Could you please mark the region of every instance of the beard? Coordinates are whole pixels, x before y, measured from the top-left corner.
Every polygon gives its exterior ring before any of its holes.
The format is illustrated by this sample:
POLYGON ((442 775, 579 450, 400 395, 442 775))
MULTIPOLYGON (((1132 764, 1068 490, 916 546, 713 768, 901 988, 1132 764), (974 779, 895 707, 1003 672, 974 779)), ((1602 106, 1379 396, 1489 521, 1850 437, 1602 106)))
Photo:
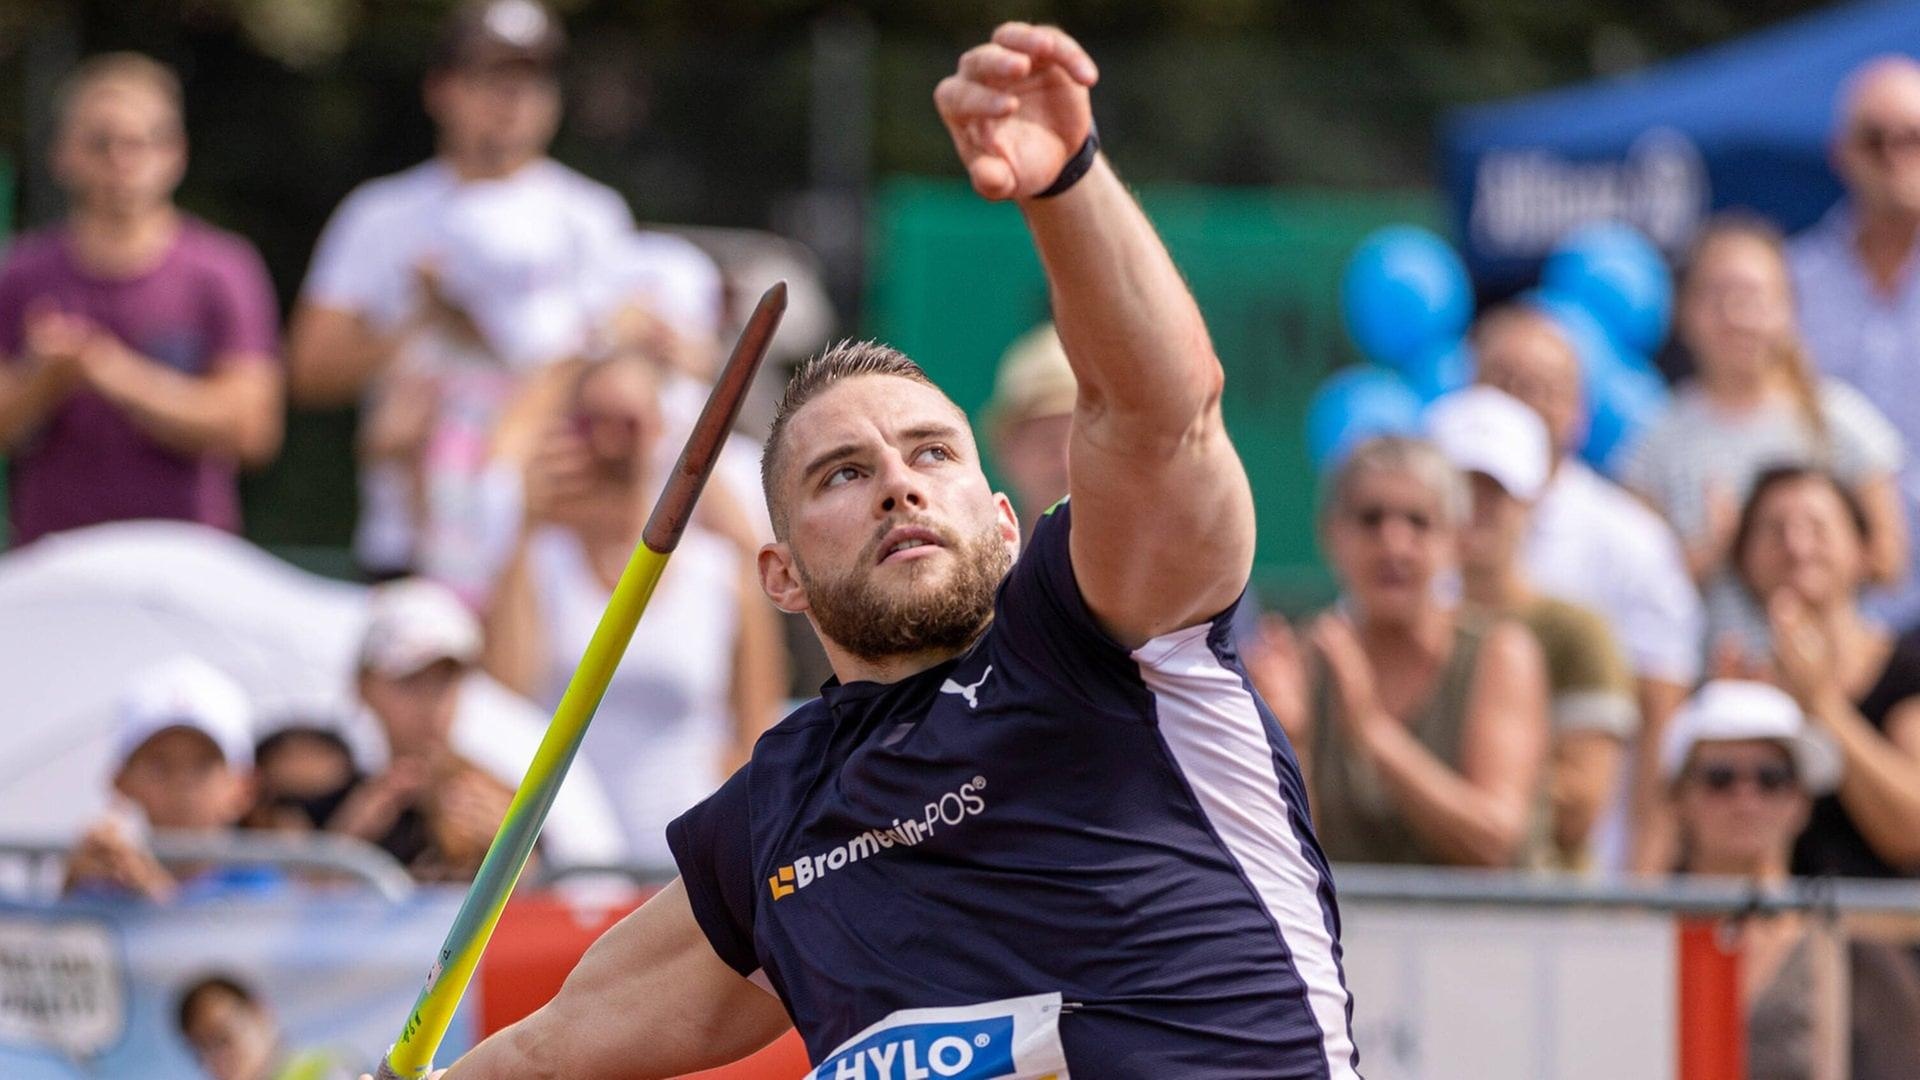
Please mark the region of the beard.
POLYGON ((915 522, 905 523, 933 529, 955 561, 944 580, 936 585, 918 585, 918 578, 929 571, 913 565, 908 583, 889 586, 878 581, 878 546, 891 525, 864 548, 854 569, 833 577, 815 577, 796 558, 795 567, 808 595, 809 607, 819 634, 867 662, 934 651, 958 652, 972 642, 991 621, 996 590, 1012 564, 1012 556, 995 526, 964 540, 951 530, 915 522))

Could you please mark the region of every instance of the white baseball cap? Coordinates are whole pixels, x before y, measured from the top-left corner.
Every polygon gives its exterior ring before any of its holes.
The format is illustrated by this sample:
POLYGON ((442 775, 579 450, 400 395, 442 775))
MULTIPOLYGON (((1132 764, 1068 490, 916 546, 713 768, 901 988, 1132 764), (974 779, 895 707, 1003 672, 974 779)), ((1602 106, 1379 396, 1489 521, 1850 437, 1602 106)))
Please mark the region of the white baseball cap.
POLYGON ((440 660, 451 659, 467 665, 479 660, 484 637, 477 618, 449 587, 425 578, 410 578, 376 587, 371 597, 368 622, 359 653, 359 668, 390 678, 404 678, 440 660))
POLYGON ((215 744, 231 769, 249 769, 253 755, 253 713, 247 694, 232 678, 200 658, 182 654, 140 670, 120 696, 113 764, 116 770, 124 767, 137 750, 162 731, 179 727, 200 732, 215 744))
POLYGON ((1747 680, 1721 679, 1708 682, 1673 715, 1663 742, 1661 764, 1667 781, 1678 781, 1695 746, 1701 742, 1767 740, 1782 743, 1793 759, 1800 784, 1811 795, 1830 793, 1838 785, 1843 765, 1838 749, 1825 734, 1809 727, 1800 707, 1789 694, 1769 684, 1747 680))
POLYGON ((1424 418, 1430 438, 1459 471, 1485 473, 1518 500, 1533 503, 1546 485, 1552 462, 1549 434, 1539 415, 1513 397, 1491 386, 1474 385, 1444 396, 1429 405, 1424 418))

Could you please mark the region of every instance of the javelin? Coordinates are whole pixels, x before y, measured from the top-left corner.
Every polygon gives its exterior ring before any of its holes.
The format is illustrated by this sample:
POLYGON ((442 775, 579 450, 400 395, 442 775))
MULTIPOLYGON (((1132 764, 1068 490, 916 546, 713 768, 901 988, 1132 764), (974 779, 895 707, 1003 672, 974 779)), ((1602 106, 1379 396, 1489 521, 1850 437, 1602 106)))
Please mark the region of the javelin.
POLYGON ((625 568, 482 863, 400 1035, 380 1064, 375 1080, 422 1080, 432 1068, 432 1060, 525 863, 594 713, 681 536, 786 307, 786 283, 778 282, 762 296, 726 363, 645 526, 641 540, 625 568))

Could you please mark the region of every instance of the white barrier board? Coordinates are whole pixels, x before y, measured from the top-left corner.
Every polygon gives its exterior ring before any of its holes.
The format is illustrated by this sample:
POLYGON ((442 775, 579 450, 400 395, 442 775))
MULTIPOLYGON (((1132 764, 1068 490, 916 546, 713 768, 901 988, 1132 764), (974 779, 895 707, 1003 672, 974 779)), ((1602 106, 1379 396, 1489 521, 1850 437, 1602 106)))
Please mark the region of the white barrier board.
POLYGON ((1677 1069, 1678 937, 1673 916, 1656 912, 1541 910, 1342 901, 1344 969, 1355 1003, 1354 1021, 1363 1074, 1371 1080, 1672 1080, 1677 1069))

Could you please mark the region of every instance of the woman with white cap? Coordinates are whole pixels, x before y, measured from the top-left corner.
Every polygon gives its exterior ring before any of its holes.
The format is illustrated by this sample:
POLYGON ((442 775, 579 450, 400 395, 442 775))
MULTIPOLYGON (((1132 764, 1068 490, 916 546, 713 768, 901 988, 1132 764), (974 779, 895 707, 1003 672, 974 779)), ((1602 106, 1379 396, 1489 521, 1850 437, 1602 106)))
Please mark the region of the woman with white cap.
POLYGON ((1536 412, 1499 389, 1481 384, 1458 391, 1433 402, 1423 417, 1431 440, 1465 477, 1470 491, 1470 511, 1459 532, 1461 592, 1466 607, 1519 620, 1539 643, 1546 665, 1553 735, 1546 786, 1551 811, 1552 863, 1562 869, 1592 869, 1590 838, 1619 784, 1626 747, 1640 729, 1629 668, 1604 617, 1596 611, 1535 589, 1521 558, 1535 506, 1546 486, 1553 462, 1548 428, 1536 412))
MULTIPOLYGON (((1842 764, 1831 742, 1808 726, 1792 696, 1766 683, 1724 679, 1707 683, 1674 717, 1663 746, 1662 763, 1671 788, 1681 832, 1681 873, 1745 879, 1761 886, 1786 881, 1794 840, 1807 821, 1813 798, 1835 788, 1842 764)), ((1753 1080, 1823 1080, 1847 1075, 1846 964, 1839 937, 1828 927, 1796 912, 1742 920, 1735 925, 1748 1030, 1748 1076, 1753 1080)))

